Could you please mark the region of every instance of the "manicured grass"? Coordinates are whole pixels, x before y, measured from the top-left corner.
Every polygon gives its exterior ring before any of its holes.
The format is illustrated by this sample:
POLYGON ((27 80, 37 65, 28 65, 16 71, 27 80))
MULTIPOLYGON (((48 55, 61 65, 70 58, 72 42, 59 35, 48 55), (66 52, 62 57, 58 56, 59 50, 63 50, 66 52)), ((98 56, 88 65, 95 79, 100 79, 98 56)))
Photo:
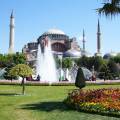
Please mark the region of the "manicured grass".
MULTIPOLYGON (((26 86, 26 95, 22 96, 21 93, 21 87, 16 85, 0 85, 0 120, 92 120, 119 120, 120 118, 111 117, 98 115, 94 114, 90 114, 82 112, 78 112, 73 110, 69 110, 62 102, 67 96, 68 92, 72 90, 73 89, 77 89, 73 86, 26 86)), ((115 87, 119 87, 120 89, 120 85, 96 85, 94 86, 90 85, 92 86, 88 86, 84 89, 94 89, 98 88, 115 87)))

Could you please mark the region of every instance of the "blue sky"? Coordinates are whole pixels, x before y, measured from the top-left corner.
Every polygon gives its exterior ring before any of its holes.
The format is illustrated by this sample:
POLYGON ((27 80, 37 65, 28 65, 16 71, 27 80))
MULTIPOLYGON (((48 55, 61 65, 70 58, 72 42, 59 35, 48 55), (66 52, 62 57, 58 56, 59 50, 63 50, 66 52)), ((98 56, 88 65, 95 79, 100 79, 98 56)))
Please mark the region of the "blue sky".
POLYGON ((29 42, 36 41, 37 38, 44 32, 51 28, 56 28, 60 29, 65 32, 65 33, 71 37, 77 37, 78 43, 82 48, 82 43, 78 38, 81 38, 83 29, 85 30, 86 40, 86 50, 93 54, 94 53, 96 52, 96 42, 97 22, 98 18, 100 19, 101 31, 102 35, 101 36, 101 47, 102 45, 101 51, 103 54, 109 52, 113 51, 116 52, 120 52, 119 42, 120 36, 120 17, 118 16, 112 19, 112 20, 107 18, 103 16, 101 17, 96 13, 95 9, 101 6, 102 0, 0 0, 0 53, 6 53, 8 52, 9 40, 9 22, 10 16, 12 9, 14 10, 15 22, 15 51, 21 51, 24 45, 28 43, 29 42))

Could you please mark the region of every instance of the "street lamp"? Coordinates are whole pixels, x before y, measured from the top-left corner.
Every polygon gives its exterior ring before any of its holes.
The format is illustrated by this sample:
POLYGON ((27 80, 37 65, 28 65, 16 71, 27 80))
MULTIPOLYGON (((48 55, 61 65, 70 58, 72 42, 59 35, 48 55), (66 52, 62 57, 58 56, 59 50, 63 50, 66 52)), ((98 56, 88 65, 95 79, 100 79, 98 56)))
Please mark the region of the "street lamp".
POLYGON ((95 71, 94 66, 93 64, 92 69, 92 81, 96 81, 95 71))
POLYGON ((94 65, 92 67, 92 74, 94 75, 95 74, 94 65))

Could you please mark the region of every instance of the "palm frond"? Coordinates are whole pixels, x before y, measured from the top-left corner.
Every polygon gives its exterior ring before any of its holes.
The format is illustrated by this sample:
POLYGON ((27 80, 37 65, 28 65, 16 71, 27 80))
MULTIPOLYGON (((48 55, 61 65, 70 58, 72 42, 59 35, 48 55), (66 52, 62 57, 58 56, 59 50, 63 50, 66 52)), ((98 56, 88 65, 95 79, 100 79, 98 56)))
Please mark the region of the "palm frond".
MULTIPOLYGON (((110 16, 117 15, 120 13, 120 8, 119 4, 108 3, 104 3, 103 7, 102 8, 98 8, 97 10, 100 15, 102 14, 106 16, 110 16)), ((118 1, 120 1, 120 0, 116 0, 118 1)), ((111 0, 114 1, 115 1, 115 0, 111 0)))
POLYGON ((111 0, 111 4, 115 5, 119 5, 120 1, 120 0, 111 0))

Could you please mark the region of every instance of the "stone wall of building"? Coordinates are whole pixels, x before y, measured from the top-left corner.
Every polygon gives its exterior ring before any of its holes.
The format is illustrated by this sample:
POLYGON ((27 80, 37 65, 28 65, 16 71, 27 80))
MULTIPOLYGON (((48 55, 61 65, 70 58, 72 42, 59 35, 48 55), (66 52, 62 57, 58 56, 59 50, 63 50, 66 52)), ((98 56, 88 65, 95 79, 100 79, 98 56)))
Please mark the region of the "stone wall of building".
POLYGON ((41 35, 37 40, 38 41, 34 42, 26 43, 28 44, 24 46, 22 51, 24 52, 22 53, 25 53, 27 58, 28 64, 33 65, 31 66, 35 66, 36 59, 37 57, 37 53, 38 45, 41 41, 41 40, 45 39, 46 36, 50 38, 51 42, 51 47, 53 52, 54 51, 56 54, 60 52, 61 54, 62 52, 62 54, 71 49, 75 50, 80 51, 80 48, 76 40, 76 38, 71 38, 70 40, 69 36, 65 35, 64 33, 60 31, 60 35, 58 31, 57 30, 56 34, 54 29, 51 33, 50 31, 48 32, 46 32, 41 35), (54 34, 53 32, 54 31, 54 34))

